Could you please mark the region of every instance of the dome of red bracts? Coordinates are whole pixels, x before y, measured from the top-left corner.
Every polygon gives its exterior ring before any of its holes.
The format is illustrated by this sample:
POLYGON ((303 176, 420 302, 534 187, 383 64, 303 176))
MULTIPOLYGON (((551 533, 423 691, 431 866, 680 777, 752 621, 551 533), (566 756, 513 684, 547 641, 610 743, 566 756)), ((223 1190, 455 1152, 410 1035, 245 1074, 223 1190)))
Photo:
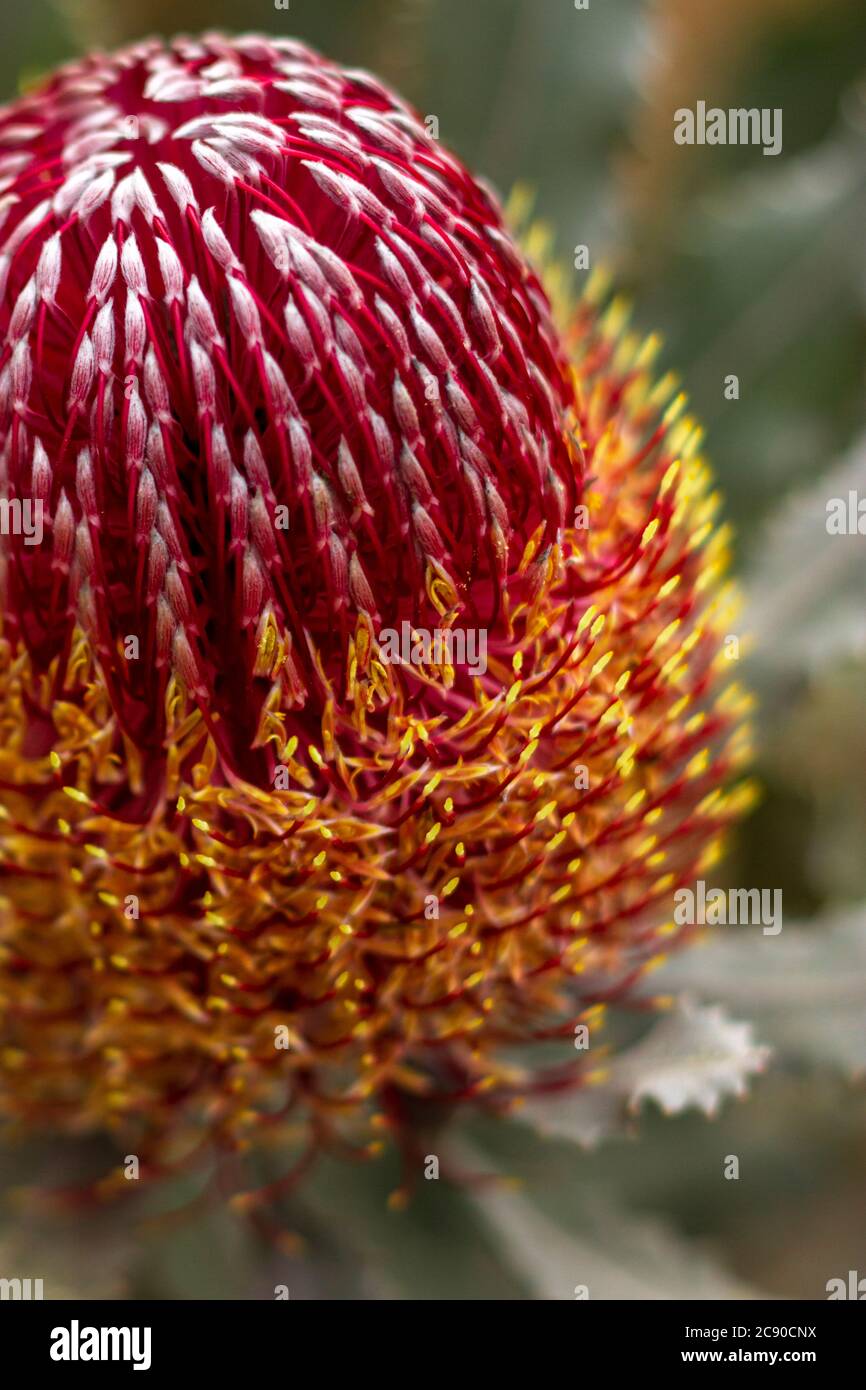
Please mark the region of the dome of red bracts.
POLYGON ((14 1127, 80 1131, 107 1126, 137 1139, 153 1170, 196 1136, 245 1147, 261 1130, 302 1147, 369 1143, 401 1125, 402 1097, 508 1106, 537 1087, 585 1085, 594 1075, 570 1045, 576 1022, 627 993, 670 936, 672 893, 710 863, 746 792, 723 790, 746 756, 742 696, 726 680, 726 543, 695 425, 670 387, 648 374, 655 347, 628 334, 621 309, 588 294, 563 331, 494 200, 407 105, 368 73, 341 68, 289 40, 208 36, 89 57, 0 113, 0 545, 0 1112, 14 1127), (542 1068, 528 1042, 558 1040, 559 1053, 542 1068))

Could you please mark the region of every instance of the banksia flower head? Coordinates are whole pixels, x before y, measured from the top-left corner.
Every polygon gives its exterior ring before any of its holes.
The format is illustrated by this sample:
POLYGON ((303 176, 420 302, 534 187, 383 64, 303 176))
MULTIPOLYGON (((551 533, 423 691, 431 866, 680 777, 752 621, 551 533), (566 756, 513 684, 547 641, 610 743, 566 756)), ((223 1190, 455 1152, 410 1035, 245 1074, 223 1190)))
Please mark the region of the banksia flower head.
POLYGON ((294 41, 211 36, 138 46, 71 65, 0 115, 0 478, 4 524, 0 658, 0 1113, 16 1128, 79 1132, 104 1126, 136 1139, 153 1169, 196 1136, 237 1148, 264 1134, 311 1147, 370 1144, 377 1130, 400 1129, 406 1103, 476 1099, 501 1108, 538 1088, 585 1085, 590 1073, 570 1045, 576 1021, 627 992, 672 934, 672 893, 710 862, 741 795, 721 790, 745 755, 738 693, 725 685, 726 549, 694 425, 649 373, 653 347, 627 334, 621 311, 586 297, 564 335, 494 201, 405 104, 368 73, 338 68, 294 41), (560 1039, 553 1062, 524 1044, 560 1039))

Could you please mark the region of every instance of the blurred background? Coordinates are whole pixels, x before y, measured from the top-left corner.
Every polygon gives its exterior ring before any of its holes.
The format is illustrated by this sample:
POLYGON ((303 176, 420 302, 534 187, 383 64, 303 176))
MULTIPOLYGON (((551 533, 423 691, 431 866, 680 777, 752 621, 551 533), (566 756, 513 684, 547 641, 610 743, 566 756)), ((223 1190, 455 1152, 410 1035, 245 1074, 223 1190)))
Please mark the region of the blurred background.
MULTIPOLYGON (((763 799, 741 828, 726 872, 732 884, 783 889, 785 926, 778 939, 736 934, 700 945, 653 979, 751 1024, 754 1042, 774 1049, 765 1071, 709 1118, 692 1105, 668 1116, 652 1103, 601 1127, 572 1115, 540 1137, 531 1119, 462 1122, 459 1139, 467 1173, 500 1173, 515 1183, 423 1183, 405 1212, 387 1206, 400 1177, 389 1160, 357 1168, 325 1164, 280 1216, 291 1236, 275 1248, 219 1204, 197 1204, 195 1184, 78 1222, 28 1199, 22 1184, 71 1185, 112 1161, 99 1144, 17 1148, 0 1153, 0 1264, 4 1272, 44 1276, 47 1297, 268 1298, 279 1283, 295 1298, 572 1298, 579 1284, 594 1298, 753 1297, 825 1298, 827 1280, 866 1269, 866 537, 827 536, 826 500, 866 488, 866 28, 861 0, 589 0, 588 11, 562 0, 291 0, 287 9, 257 0, 0 0, 0 100, 65 58, 158 32, 253 29, 297 36, 348 65, 370 67, 440 123, 440 137, 506 197, 516 184, 530 186, 553 253, 569 268, 581 243, 633 301, 636 324, 664 335, 664 366, 676 369, 708 434, 708 449, 737 532, 737 562, 746 594, 743 674, 760 696, 755 754, 763 799), (759 147, 680 147, 673 142, 673 111, 697 104, 783 109, 783 153, 766 158, 759 147), (727 375, 739 377, 739 400, 724 398, 727 375), (723 1176, 730 1155, 739 1158, 739 1179, 723 1176)), ((698 1053, 675 1061, 695 1093, 708 1059, 698 1053)))

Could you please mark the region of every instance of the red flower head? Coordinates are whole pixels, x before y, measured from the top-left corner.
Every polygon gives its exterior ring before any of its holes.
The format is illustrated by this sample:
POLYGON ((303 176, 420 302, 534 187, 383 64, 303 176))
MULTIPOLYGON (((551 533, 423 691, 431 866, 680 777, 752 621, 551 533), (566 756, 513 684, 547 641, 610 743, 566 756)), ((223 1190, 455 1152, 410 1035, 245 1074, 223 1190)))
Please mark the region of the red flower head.
POLYGON ((79 1130, 107 1123, 138 1138, 155 1163, 179 1128, 235 1144, 282 1119, 320 1144, 398 1112, 400 1094, 507 1102, 546 1080, 505 1050, 536 1038, 563 1038, 558 1080, 583 1081, 568 1040, 585 1010, 624 992, 669 929, 672 895, 711 855, 737 801, 719 788, 740 759, 734 697, 721 691, 724 551, 694 427, 647 377, 651 351, 624 334, 617 305, 603 318, 587 299, 565 341, 494 200, 397 97, 367 73, 342 69, 289 40, 206 36, 87 58, 0 114, 0 478, 3 490, 0 818, 0 1112, 21 1125, 79 1130))

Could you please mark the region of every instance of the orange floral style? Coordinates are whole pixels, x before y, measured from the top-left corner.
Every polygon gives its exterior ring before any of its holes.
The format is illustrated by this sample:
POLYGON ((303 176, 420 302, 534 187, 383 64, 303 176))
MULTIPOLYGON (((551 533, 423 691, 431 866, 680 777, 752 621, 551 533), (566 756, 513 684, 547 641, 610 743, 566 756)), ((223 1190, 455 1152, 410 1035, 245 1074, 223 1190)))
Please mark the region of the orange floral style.
POLYGON ((709 865, 750 790, 725 790, 748 756, 744 697, 729 680, 723 642, 733 620, 726 537, 696 428, 670 381, 652 382, 653 341, 640 343, 592 285, 563 334, 492 196, 429 134, 418 115, 367 73, 340 69, 293 41, 206 36, 95 56, 64 69, 0 115, 0 472, 8 522, 16 499, 43 504, 45 539, 3 536, 0 670, 0 1114, 14 1132, 114 1130, 157 1173, 195 1145, 377 1148, 404 1106, 466 1099, 505 1108, 536 1089, 586 1085, 597 1073, 571 1045, 575 1023, 631 989, 673 937, 672 894, 709 865), (406 622, 425 629, 474 628, 487 634, 487 670, 383 661, 379 635, 406 622), (559 1040, 560 1059, 540 1065, 530 1042, 559 1040))

